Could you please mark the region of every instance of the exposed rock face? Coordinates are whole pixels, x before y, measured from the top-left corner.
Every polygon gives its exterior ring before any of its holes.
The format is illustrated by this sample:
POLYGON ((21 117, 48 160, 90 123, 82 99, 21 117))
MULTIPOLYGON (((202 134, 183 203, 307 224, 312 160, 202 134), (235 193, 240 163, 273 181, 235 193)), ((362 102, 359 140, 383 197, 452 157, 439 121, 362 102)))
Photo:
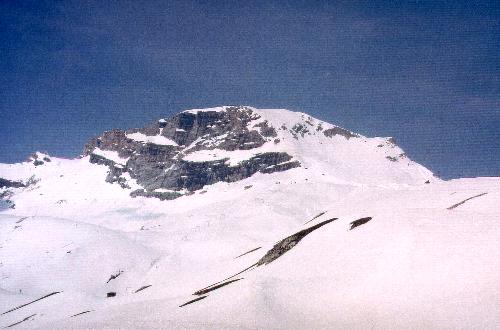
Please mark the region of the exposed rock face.
POLYGON ((365 218, 361 218, 350 223, 351 226, 349 230, 353 230, 353 229, 370 221, 371 219, 372 221, 372 217, 363 217, 365 218))
POLYGON ((125 132, 120 130, 115 129, 110 131, 104 132, 100 137, 94 138, 87 143, 84 148, 84 155, 90 154, 97 147, 98 147, 104 150, 113 150, 118 152, 121 157, 130 157, 137 147, 137 144, 132 140, 126 138, 125 132))
POLYGON ((20 181, 12 181, 7 179, 1 178, 0 179, 0 188, 19 188, 27 186, 22 182, 20 181))
POLYGON ((38 152, 36 152, 29 157, 27 161, 32 162, 35 166, 39 166, 49 162, 51 162, 51 161, 50 157, 46 154, 38 152))
POLYGON ((174 191, 172 192, 165 192, 151 191, 147 191, 143 189, 138 189, 130 193, 130 196, 135 197, 139 196, 146 197, 153 197, 157 198, 161 200, 170 200, 175 199, 182 196, 183 194, 174 191))
POLYGON ((14 202, 8 199, 3 199, 2 195, 1 197, 0 195, 0 211, 5 210, 11 208, 15 208, 15 206, 14 202))
POLYGON ((188 160, 184 158, 199 151, 220 150, 229 152, 256 149, 268 142, 272 144, 277 135, 276 129, 249 108, 245 107, 224 107, 223 110, 188 111, 180 113, 168 119, 162 119, 146 127, 127 131, 115 130, 109 131, 85 144, 84 155, 90 155, 90 162, 108 166, 110 170, 106 180, 111 183, 116 182, 126 188, 130 188, 124 175, 129 175, 141 188, 133 191, 132 196, 155 197, 161 199, 172 199, 220 181, 232 182, 244 179, 258 172, 269 173, 287 170, 301 165, 285 152, 261 152, 249 153, 249 157, 234 164, 228 163, 229 158, 217 159, 188 160))
POLYGON ((332 137, 336 135, 339 135, 344 137, 347 139, 353 138, 354 137, 358 137, 358 135, 351 132, 345 129, 339 127, 335 127, 323 131, 323 134, 328 137, 332 137))
POLYGON ((319 228, 329 223, 338 219, 339 218, 331 218, 333 219, 326 220, 313 226, 306 229, 300 231, 290 236, 289 236, 275 244, 273 248, 266 253, 256 264, 257 266, 266 265, 272 262, 277 259, 290 250, 303 239, 303 238, 319 228))
POLYGON ((3 210, 11 208, 15 208, 15 204, 12 200, 8 199, 14 194, 10 188, 23 188, 27 186, 27 184, 26 184, 21 181, 14 181, 2 178, 0 178, 0 211, 3 210))

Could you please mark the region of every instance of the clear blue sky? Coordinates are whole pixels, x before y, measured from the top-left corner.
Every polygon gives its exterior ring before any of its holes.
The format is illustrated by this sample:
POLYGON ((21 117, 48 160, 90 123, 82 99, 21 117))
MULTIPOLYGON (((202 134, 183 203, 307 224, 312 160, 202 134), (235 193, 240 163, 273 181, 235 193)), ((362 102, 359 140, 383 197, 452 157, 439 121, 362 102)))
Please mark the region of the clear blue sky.
POLYGON ((500 1, 252 1, 138 1, 41 1, 1 0, 0 8, 0 163, 24 160, 32 151, 41 150, 57 156, 71 157, 79 154, 86 140, 108 129, 139 127, 160 117, 166 117, 183 109, 229 104, 243 104, 258 107, 287 108, 304 112, 369 136, 393 136, 411 157, 445 178, 464 176, 500 176, 500 1))

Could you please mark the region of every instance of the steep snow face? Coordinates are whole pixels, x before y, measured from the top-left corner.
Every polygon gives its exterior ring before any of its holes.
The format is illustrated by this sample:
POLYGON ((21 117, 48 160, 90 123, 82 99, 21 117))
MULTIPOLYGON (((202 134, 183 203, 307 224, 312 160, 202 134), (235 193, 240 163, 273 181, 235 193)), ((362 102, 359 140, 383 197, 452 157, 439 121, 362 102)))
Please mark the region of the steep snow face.
POLYGON ((282 148, 299 160, 304 167, 331 177, 335 180, 355 184, 371 184, 376 185, 399 184, 421 184, 428 180, 436 180, 431 172, 422 166, 410 160, 401 148, 397 146, 392 138, 368 138, 345 129, 319 120, 303 113, 279 109, 266 109, 262 110, 252 109, 263 118, 255 123, 254 127, 260 123, 265 122, 276 128, 280 142, 279 148, 282 148))
POLYGON ((93 150, 93 154, 104 158, 111 161, 115 164, 121 165, 125 165, 129 158, 124 158, 120 157, 118 152, 117 151, 109 150, 101 150, 100 148, 96 148, 93 150))

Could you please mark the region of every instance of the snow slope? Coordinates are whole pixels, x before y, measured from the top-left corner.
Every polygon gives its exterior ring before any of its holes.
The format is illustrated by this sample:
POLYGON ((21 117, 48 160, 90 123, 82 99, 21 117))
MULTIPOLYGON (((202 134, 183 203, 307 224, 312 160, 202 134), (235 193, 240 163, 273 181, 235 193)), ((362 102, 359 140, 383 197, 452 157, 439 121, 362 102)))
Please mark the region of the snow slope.
MULTIPOLYGON (((16 208, 0 211, 0 315, 0 326, 5 327, 21 321, 15 328, 65 329, 70 328, 139 328, 280 329, 284 328, 415 329, 419 328, 470 329, 499 328, 500 281, 499 220, 500 178, 481 178, 444 181, 432 177, 426 169, 406 158, 394 163, 384 158, 396 146, 377 147, 387 139, 347 138, 342 136, 306 135, 298 141, 283 130, 278 133, 287 151, 302 162, 301 167, 270 174, 258 173, 242 181, 209 185, 191 195, 168 201, 141 197, 131 198, 127 189, 105 182, 108 166, 89 163, 88 157, 71 160, 54 158, 39 167, 31 163, 0 165, 0 177, 10 180, 31 180, 32 184, 23 188, 9 188, 16 208), (335 218, 291 245, 290 249, 268 264, 255 266, 278 242, 296 233, 335 218), (220 281, 225 285, 200 295, 193 293, 220 281), (20 308, 13 309, 55 292, 55 294, 20 308), (200 297, 206 297, 183 307, 178 307, 200 297), (354 221, 371 217, 366 223, 354 221), (363 176, 377 173, 375 178, 363 176)), ((274 127, 289 126, 297 122, 297 114, 273 110, 259 110, 274 127)), ((213 155, 191 154, 194 161, 213 155)), ((261 148, 273 148, 272 142, 261 148)), ((238 155, 230 160, 238 162, 238 155)))
MULTIPOLYGON (((408 159, 400 148, 391 142, 390 138, 368 138, 358 134, 356 138, 347 139, 341 135, 330 137, 325 136, 324 130, 339 127, 314 118, 304 113, 290 111, 285 109, 264 109, 248 108, 261 117, 249 123, 249 129, 254 129, 263 122, 267 122, 277 130, 277 136, 267 141, 263 146, 247 150, 241 150, 229 151, 216 149, 212 150, 202 150, 187 154, 184 160, 200 162, 228 158, 228 162, 233 165, 260 153, 271 152, 288 152, 294 159, 299 160, 303 167, 308 168, 316 172, 327 175, 337 181, 361 184, 385 185, 390 184, 420 184, 427 180, 435 180, 431 172, 422 166, 408 159), (292 130, 296 127, 300 127, 298 133, 292 130), (395 161, 390 161, 387 157, 391 157, 395 161), (272 142, 277 139, 279 143, 272 142)), ((205 109, 205 111, 223 111, 223 107, 205 109)), ((197 113, 203 110, 198 109, 193 111, 197 113)))

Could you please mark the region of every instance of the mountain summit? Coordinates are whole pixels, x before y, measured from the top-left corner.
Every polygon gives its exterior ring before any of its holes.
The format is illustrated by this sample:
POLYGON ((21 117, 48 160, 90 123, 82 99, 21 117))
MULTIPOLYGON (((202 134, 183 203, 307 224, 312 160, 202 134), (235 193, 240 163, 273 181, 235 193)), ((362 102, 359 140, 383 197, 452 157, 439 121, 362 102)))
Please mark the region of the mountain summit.
POLYGON ((262 110, 244 106, 226 106, 214 108, 188 110, 140 129, 108 131, 86 144, 83 156, 89 156, 89 162, 109 166, 109 173, 105 181, 120 184, 123 188, 132 189, 131 196, 150 196, 162 199, 172 199, 201 189, 205 186, 219 182, 233 182, 247 178, 257 173, 270 173, 290 170, 298 167, 333 176, 339 180, 362 183, 397 183, 420 184, 432 178, 432 174, 421 166, 409 160, 401 149, 395 145, 393 139, 368 138, 331 124, 316 119, 306 114, 274 109, 262 110))

